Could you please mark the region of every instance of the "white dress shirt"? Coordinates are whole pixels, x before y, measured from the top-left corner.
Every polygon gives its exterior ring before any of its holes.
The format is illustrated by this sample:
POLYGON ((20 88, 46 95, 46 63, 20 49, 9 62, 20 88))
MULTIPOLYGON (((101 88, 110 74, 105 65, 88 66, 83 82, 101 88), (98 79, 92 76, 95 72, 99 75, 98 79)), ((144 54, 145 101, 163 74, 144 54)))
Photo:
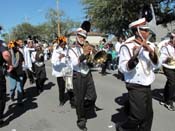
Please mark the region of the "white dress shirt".
POLYGON ((79 62, 79 58, 82 54, 83 53, 83 49, 80 47, 74 46, 76 47, 74 47, 70 49, 69 50, 69 54, 73 68, 74 71, 79 72, 80 72, 79 62))
POLYGON ((175 49, 172 45, 168 44, 168 42, 163 46, 162 46, 160 51, 161 55, 160 54, 160 59, 162 63, 162 67, 163 66, 169 69, 175 69, 175 66, 173 65, 169 65, 166 63, 164 62, 166 61, 168 57, 172 57, 175 61, 175 49))
MULTIPOLYGON (((149 52, 147 51, 142 47, 139 53, 138 58, 139 61, 135 68, 131 69, 132 70, 128 69, 128 62, 133 54, 133 50, 134 46, 140 46, 140 45, 133 41, 129 43, 127 43, 121 46, 119 62, 119 70, 124 74, 125 82, 129 83, 133 83, 147 86, 151 84, 154 80, 155 79, 155 75, 153 71, 154 69, 158 67, 158 65, 154 65, 150 59, 149 54, 149 52)), ((154 50, 154 46, 153 44, 149 42, 149 46, 154 50)))
POLYGON ((28 69, 32 71, 32 66, 31 53, 33 51, 35 51, 35 49, 33 48, 24 47, 24 57, 25 65, 24 65, 26 69, 28 69))
POLYGON ((60 60, 59 58, 60 54, 64 54, 66 56, 67 52, 67 48, 64 49, 60 47, 56 48, 58 49, 54 49, 51 60, 52 66, 52 75, 56 77, 63 77, 63 69, 67 66, 66 63, 66 57, 61 58, 60 60))

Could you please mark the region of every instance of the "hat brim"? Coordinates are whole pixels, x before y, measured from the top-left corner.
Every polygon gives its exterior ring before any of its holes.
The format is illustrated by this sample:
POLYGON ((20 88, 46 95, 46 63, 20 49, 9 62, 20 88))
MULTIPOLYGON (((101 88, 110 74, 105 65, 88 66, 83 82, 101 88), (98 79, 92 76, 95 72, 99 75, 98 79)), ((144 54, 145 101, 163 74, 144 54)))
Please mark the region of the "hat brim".
POLYGON ((135 21, 130 24, 129 23, 129 28, 136 28, 146 24, 146 19, 145 18, 141 18, 141 19, 135 21))
POLYGON ((78 32, 77 35, 79 35, 85 38, 87 37, 87 35, 81 32, 78 32))
POLYGON ((146 29, 150 30, 150 27, 146 26, 141 26, 138 28, 142 29, 146 29))

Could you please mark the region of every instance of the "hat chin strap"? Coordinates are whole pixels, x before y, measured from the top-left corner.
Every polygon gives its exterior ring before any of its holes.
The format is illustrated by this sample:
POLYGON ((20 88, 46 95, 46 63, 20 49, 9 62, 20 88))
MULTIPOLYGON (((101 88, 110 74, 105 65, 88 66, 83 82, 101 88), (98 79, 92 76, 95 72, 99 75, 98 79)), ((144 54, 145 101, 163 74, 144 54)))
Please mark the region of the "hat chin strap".
POLYGON ((143 41, 146 41, 146 38, 145 40, 140 32, 140 30, 138 26, 137 28, 137 32, 138 30, 139 35, 143 41))
POLYGON ((79 44, 82 45, 83 45, 84 42, 81 42, 78 36, 76 34, 76 38, 79 44))

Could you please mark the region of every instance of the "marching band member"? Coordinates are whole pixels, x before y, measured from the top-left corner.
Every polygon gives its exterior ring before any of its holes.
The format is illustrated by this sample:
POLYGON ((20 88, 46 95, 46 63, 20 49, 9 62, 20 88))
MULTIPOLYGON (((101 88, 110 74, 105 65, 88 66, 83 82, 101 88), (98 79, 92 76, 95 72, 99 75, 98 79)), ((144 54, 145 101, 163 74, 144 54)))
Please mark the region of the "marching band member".
POLYGON ((24 67, 26 68, 28 77, 30 81, 31 84, 35 83, 34 82, 34 74, 32 73, 34 73, 32 69, 33 64, 32 66, 31 53, 36 50, 33 48, 33 44, 34 44, 33 40, 27 40, 27 44, 24 48, 24 57, 25 63, 24 67))
POLYGON ((153 69, 157 67, 159 62, 158 63, 158 58, 156 53, 155 52, 154 45, 147 40, 147 39, 149 35, 149 27, 146 26, 146 22, 145 18, 143 18, 131 23, 129 26, 133 32, 134 36, 135 34, 135 39, 129 41, 123 45, 121 46, 119 62, 119 70, 124 74, 124 78, 126 83, 126 87, 128 91, 129 99, 129 112, 127 121, 121 124, 116 124, 117 131, 124 131, 128 129, 143 131, 151 131, 152 122, 153 118, 152 99, 151 92, 151 84, 154 80, 155 79, 155 75, 153 71, 153 69))
POLYGON ((35 60, 34 65, 35 71, 36 81, 37 93, 40 94, 43 90, 44 82, 45 82, 47 78, 46 76, 46 72, 44 60, 44 53, 42 49, 42 46, 40 44, 36 44, 36 51, 34 57, 35 55, 35 60))
MULTIPOLYGON (((57 78, 57 82, 59 90, 59 102, 60 102, 59 106, 63 106, 66 100, 65 97, 65 87, 66 89, 65 85, 64 72, 63 72, 65 68, 67 65, 66 61, 66 57, 68 49, 66 45, 67 44, 67 40, 66 37, 62 36, 63 37, 58 38, 58 44, 60 44, 54 49, 51 60, 52 66, 52 75, 53 75, 57 78)), ((70 103, 72 108, 74 107, 73 102, 73 92, 71 90, 67 90, 69 91, 67 92, 70 98, 70 103)))
POLYGON ((160 102, 160 104, 165 106, 168 110, 173 111, 175 111, 175 108, 173 104, 173 100, 175 96, 175 63, 172 62, 175 62, 175 32, 173 33, 171 33, 170 40, 165 43, 162 47, 160 51, 161 52, 160 59, 161 59, 164 73, 167 79, 164 89, 164 101, 162 102, 160 102))
POLYGON ((76 111, 78 119, 77 121, 77 125, 81 130, 85 131, 87 130, 86 125, 87 119, 86 112, 87 114, 86 109, 91 107, 91 109, 95 107, 95 105, 96 97, 97 97, 94 83, 92 75, 88 66, 86 62, 87 62, 86 58, 90 53, 92 51, 92 47, 88 46, 83 47, 87 36, 87 32, 83 29, 82 28, 78 28, 77 30, 76 37, 76 41, 71 49, 69 49, 69 55, 72 62, 73 68, 73 88, 75 101, 76 111))

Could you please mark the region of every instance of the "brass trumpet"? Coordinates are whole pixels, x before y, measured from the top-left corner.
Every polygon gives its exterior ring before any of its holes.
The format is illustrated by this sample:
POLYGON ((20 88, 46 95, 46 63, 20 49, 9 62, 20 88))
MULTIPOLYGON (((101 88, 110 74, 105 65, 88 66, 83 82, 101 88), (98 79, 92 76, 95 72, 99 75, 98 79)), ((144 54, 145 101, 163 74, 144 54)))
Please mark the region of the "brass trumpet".
POLYGON ((94 62, 94 63, 99 64, 101 64, 107 61, 108 57, 108 54, 104 51, 103 50, 98 52, 94 55, 94 60, 93 58, 94 62))
POLYGON ((87 61, 90 63, 98 64, 102 64, 102 63, 106 62, 109 56, 105 51, 101 51, 91 54, 87 57, 87 61))
POLYGON ((94 47, 87 42, 85 42, 83 47, 83 51, 85 51, 89 52, 89 55, 87 55, 87 59, 86 57, 88 63, 101 64, 107 61, 108 57, 109 57, 107 53, 104 51, 99 51, 97 52, 94 47))
POLYGON ((83 52, 88 52, 85 54, 88 54, 86 58, 87 62, 89 63, 93 63, 94 52, 95 50, 93 46, 89 44, 90 43, 86 41, 83 46, 83 52))
POLYGON ((167 60, 167 64, 170 66, 175 66, 175 59, 174 61, 173 57, 169 57, 167 60))

